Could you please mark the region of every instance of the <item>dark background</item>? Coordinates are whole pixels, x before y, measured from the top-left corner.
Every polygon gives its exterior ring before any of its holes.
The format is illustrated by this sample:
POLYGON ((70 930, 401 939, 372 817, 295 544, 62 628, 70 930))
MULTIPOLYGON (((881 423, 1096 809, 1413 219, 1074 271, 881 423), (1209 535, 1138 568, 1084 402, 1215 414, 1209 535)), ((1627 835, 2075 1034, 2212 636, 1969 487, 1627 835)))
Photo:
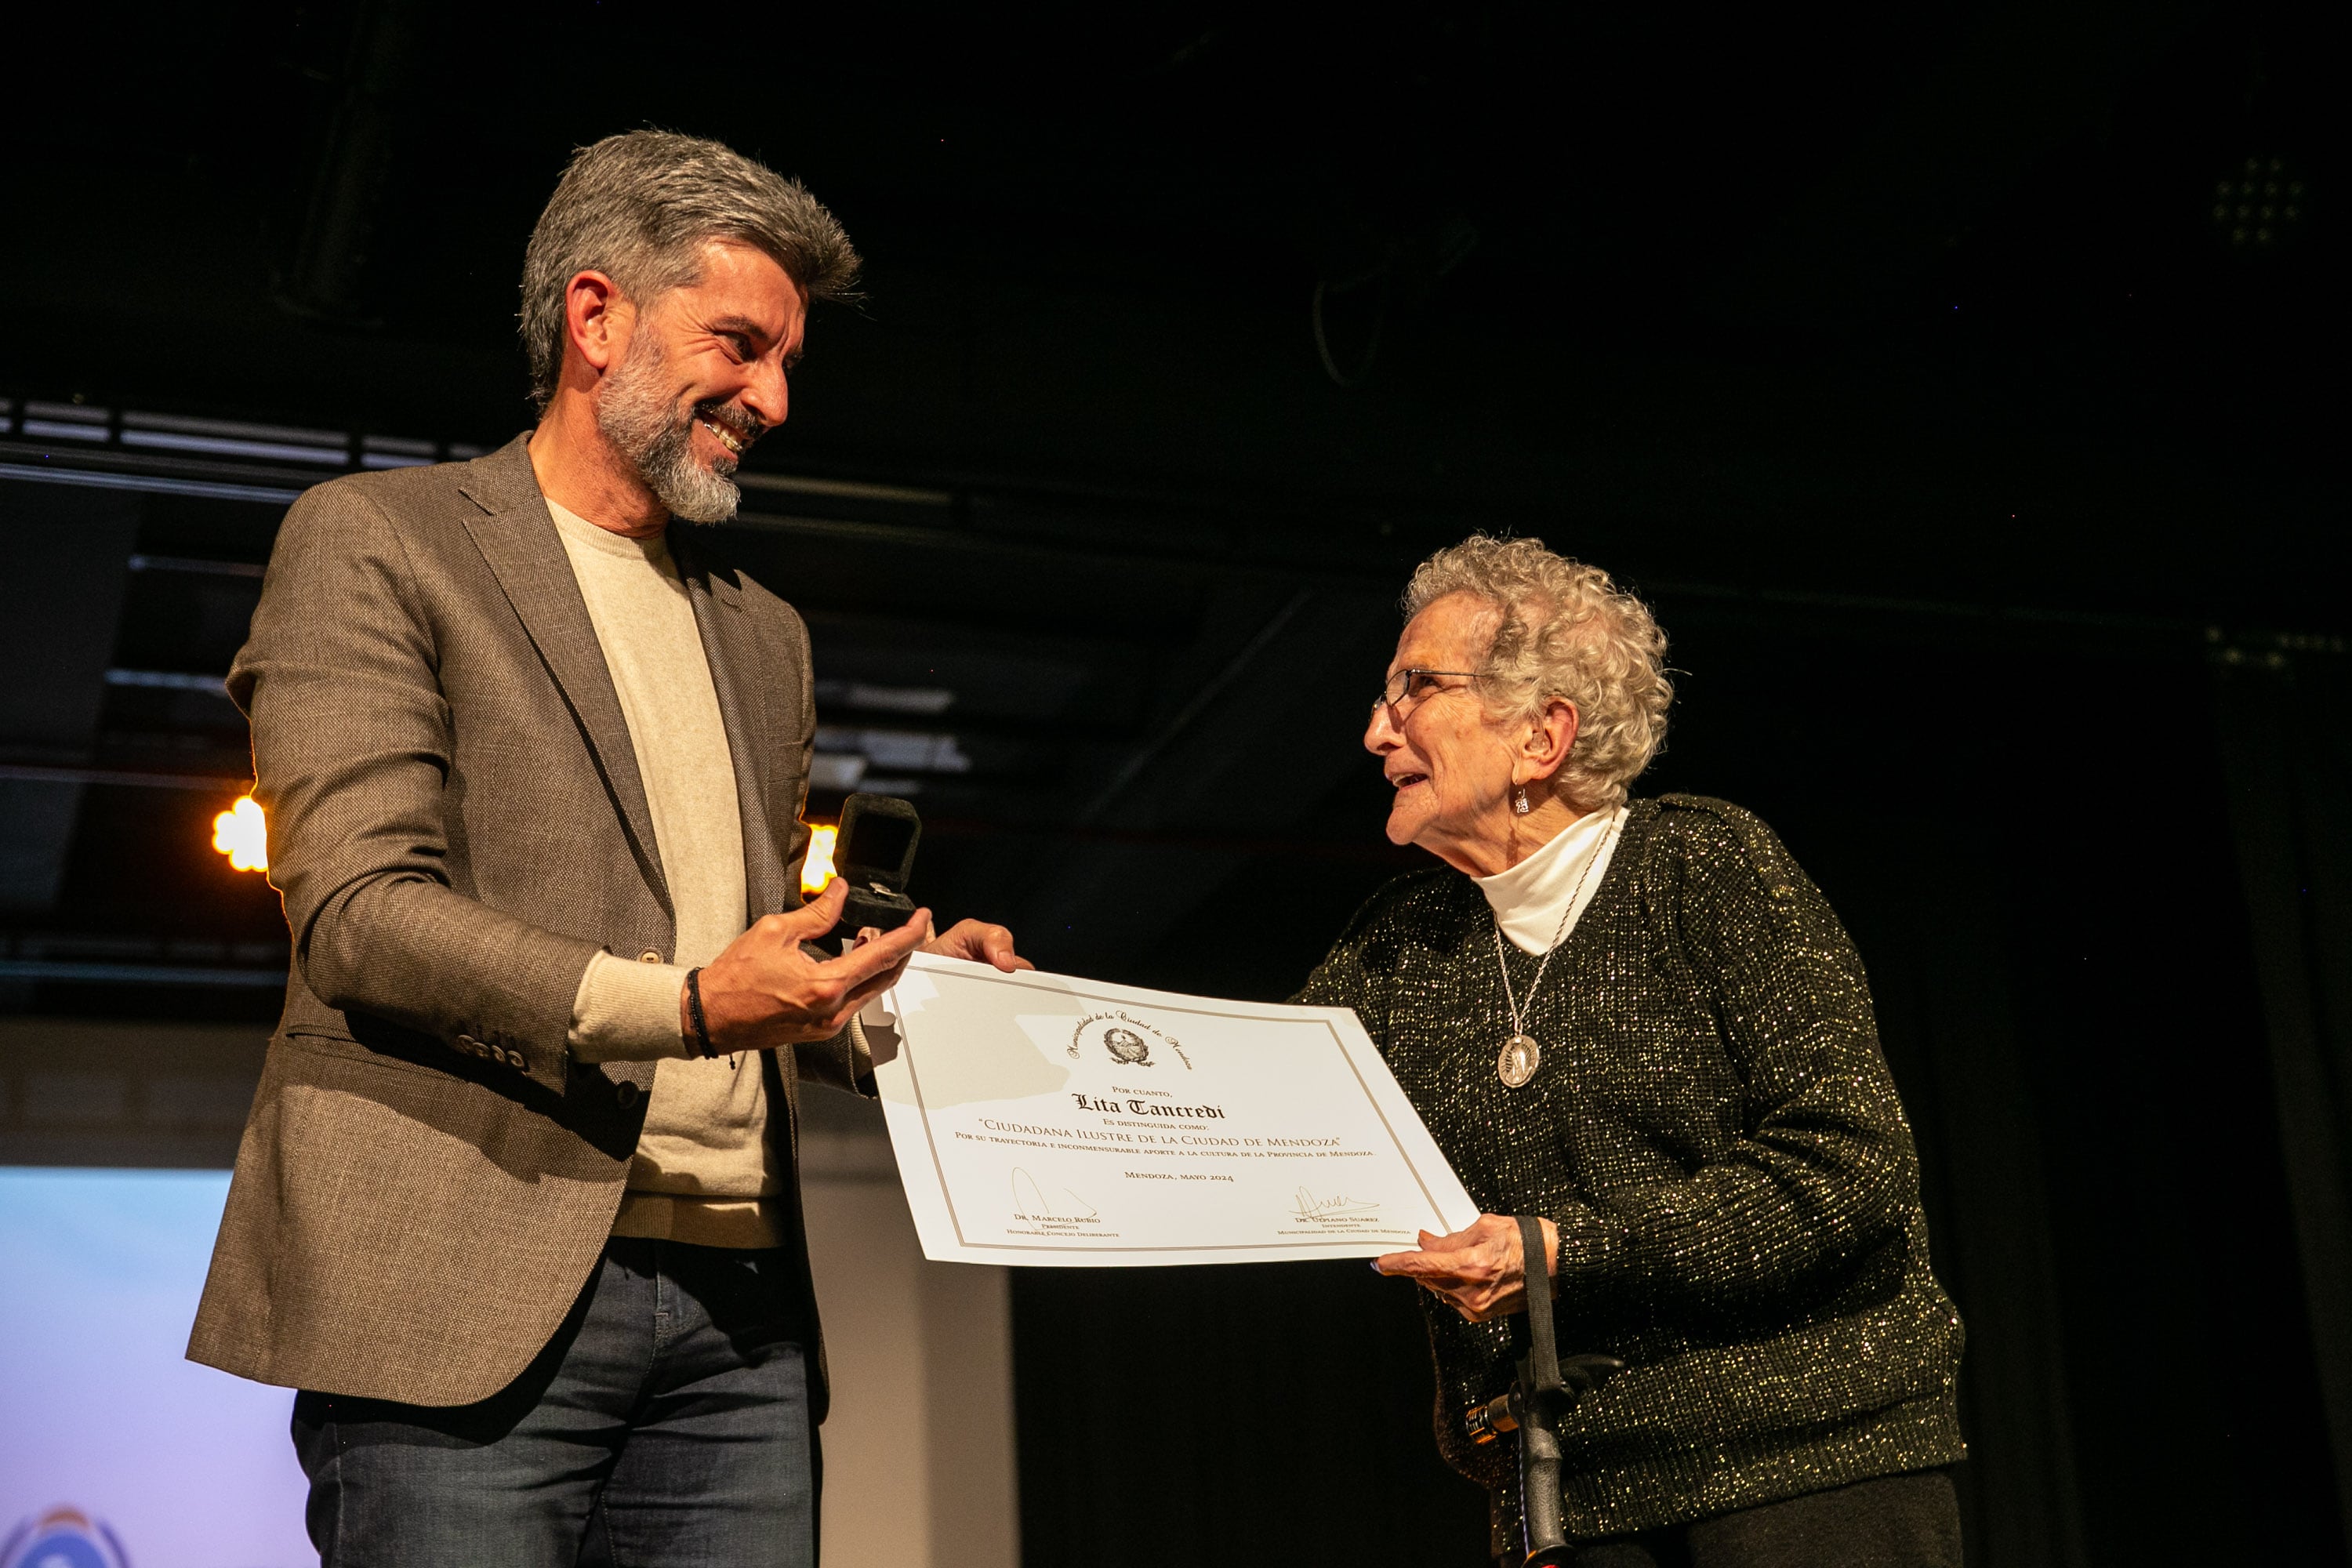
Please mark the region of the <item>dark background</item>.
MULTIPOLYGON (((2308 710, 2231 694, 2339 668, 2352 605, 2326 542, 2342 530, 2342 52, 2317 5, 1998 5, 1590 14, 1528 6, 769 10, 388 2, 96 10, 8 53, 12 155, 0 169, 0 521, 13 689, 0 703, 0 1006, 39 1015, 268 1019, 285 949, 274 898, 205 847, 247 765, 241 721, 216 693, 286 500, 348 463, 497 445, 530 421, 512 319, 521 245, 571 146, 645 123, 715 135, 808 181, 869 257, 866 301, 816 316, 788 428, 757 449, 739 542, 812 621, 832 776, 912 792, 929 824, 917 890, 945 911, 1003 918, 1046 966, 1223 994, 1286 995, 1370 888, 1416 860, 1381 838, 1384 788, 1356 742, 1412 562, 1472 530, 1538 534, 1636 586, 1673 634, 1681 694, 1670 748, 1643 786, 1726 795, 1773 822, 1855 931, 1925 1157, 1938 1267, 1970 1323, 1962 1492, 1979 1563, 2345 1562, 2345 1518, 2321 1373, 2344 1246, 2301 1174, 2275 974, 2303 960, 2259 918, 2267 888, 2246 843, 2274 801, 2245 775, 2245 712, 2282 746, 2313 730, 2308 710)), ((1034 1564, 1484 1561, 1483 1504, 1433 1458, 1417 1308, 1357 1267, 1019 1274, 1014 1300, 1025 1553, 1034 1564)))

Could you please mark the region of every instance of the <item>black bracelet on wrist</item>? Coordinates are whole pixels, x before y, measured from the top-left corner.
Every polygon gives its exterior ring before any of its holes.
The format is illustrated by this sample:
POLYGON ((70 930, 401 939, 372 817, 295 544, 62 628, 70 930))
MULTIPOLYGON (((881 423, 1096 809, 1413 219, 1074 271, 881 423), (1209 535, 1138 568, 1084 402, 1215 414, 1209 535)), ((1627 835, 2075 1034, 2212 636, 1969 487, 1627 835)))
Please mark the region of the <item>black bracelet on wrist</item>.
POLYGON ((689 971, 686 980, 686 988, 690 1017, 693 1026, 696 1044, 703 1059, 715 1058, 715 1049, 707 1024, 698 980, 701 970, 698 966, 689 971))

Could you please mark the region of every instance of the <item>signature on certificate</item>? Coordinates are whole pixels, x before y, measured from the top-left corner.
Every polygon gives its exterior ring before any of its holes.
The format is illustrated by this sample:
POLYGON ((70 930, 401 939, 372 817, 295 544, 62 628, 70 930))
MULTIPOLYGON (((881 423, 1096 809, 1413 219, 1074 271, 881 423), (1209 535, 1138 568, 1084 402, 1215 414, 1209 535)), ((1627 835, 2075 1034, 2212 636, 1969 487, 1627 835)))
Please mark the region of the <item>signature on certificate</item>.
POLYGON ((1319 1197, 1302 1185, 1296 1190, 1293 1215, 1297 1218, 1328 1226, 1358 1223, 1378 1217, 1378 1205, 1339 1195, 1319 1197))
POLYGON ((1010 1173, 1014 1217, 1035 1223, 1057 1222, 1080 1223, 1099 1219, 1098 1210, 1067 1188, 1064 1189, 1066 1202, 1047 1200, 1036 1180, 1024 1169, 1015 1166, 1010 1173))

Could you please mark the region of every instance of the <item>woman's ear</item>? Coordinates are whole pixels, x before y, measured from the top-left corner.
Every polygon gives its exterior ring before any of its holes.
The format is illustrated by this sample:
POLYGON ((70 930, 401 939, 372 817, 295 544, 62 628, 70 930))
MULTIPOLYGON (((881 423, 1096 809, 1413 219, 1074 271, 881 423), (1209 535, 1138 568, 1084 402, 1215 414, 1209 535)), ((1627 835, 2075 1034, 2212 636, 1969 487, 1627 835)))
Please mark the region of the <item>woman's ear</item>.
POLYGON ((1555 695, 1528 722, 1523 741, 1517 773, 1524 773, 1520 782, 1550 779, 1568 760, 1580 730, 1580 717, 1574 703, 1555 695))

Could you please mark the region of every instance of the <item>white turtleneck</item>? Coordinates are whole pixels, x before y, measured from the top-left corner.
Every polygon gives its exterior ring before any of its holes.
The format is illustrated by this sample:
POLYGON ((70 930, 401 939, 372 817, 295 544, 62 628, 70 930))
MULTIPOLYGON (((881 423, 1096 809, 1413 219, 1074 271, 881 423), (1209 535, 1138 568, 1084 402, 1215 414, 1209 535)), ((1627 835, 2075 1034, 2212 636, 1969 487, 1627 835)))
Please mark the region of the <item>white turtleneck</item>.
POLYGON ((1489 902, 1503 934, 1524 952, 1540 954, 1566 938, 1604 879, 1626 809, 1622 805, 1611 811, 1587 813, 1512 868, 1490 877, 1471 879, 1489 902))

